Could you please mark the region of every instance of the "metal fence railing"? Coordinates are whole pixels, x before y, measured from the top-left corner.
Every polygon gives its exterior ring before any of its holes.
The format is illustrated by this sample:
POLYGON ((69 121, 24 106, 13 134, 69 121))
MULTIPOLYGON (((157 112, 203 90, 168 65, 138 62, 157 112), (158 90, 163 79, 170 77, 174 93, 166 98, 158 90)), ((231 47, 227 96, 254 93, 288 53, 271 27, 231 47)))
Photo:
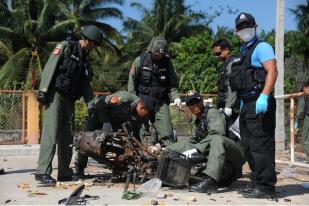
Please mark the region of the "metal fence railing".
MULTIPOLYGON (((22 144, 29 143, 28 136, 27 124, 32 117, 27 115, 27 105, 29 101, 28 91, 14 91, 0 90, 0 144, 22 144)), ((301 132, 295 133, 294 129, 295 99, 307 95, 302 92, 300 93, 289 94, 280 96, 276 96, 277 102, 283 101, 285 106, 285 122, 284 127, 286 136, 284 144, 285 148, 284 150, 287 155, 285 160, 293 164, 302 164, 302 156, 307 159, 303 152, 301 138, 301 132)), ((184 104, 181 108, 176 107, 171 104, 170 108, 173 126, 177 133, 177 136, 181 138, 192 135, 191 134, 193 120, 191 114, 184 104)), ((79 131, 83 129, 86 121, 87 109, 85 105, 82 101, 77 101, 76 105, 75 124, 75 131, 79 131)), ((97 98, 111 94, 108 92, 95 92, 97 98)), ((207 97, 214 97, 214 94, 209 95, 204 95, 204 101, 207 101, 207 97)), ((210 103, 213 100, 209 99, 210 103)))
POLYGON ((21 144, 25 143, 26 135, 26 96, 25 92, 19 91, 14 91, 0 90, 0 144, 21 144))
MULTIPOLYGON (((309 165, 305 163, 308 158, 304 153, 303 146, 301 138, 301 131, 295 132, 294 128, 295 118, 296 103, 299 98, 309 96, 309 95, 303 92, 299 92, 301 93, 295 93, 284 95, 276 96, 276 101, 285 100, 285 111, 289 111, 290 112, 285 112, 285 125, 284 125, 286 137, 285 144, 285 151, 287 155, 283 160, 277 160, 277 162, 287 163, 287 164, 305 167, 309 168, 309 165)), ((300 127, 300 130, 302 130, 302 127, 300 127)))

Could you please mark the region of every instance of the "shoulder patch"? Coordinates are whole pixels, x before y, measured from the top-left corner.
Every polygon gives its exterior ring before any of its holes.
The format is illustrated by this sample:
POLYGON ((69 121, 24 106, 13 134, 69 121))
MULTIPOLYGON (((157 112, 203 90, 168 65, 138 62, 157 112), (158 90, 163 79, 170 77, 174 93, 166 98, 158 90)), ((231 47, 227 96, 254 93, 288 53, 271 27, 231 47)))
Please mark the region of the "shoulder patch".
POLYGON ((241 58, 236 58, 231 62, 235 63, 240 62, 241 58))
POLYGON ((53 50, 52 54, 55 55, 59 55, 60 51, 62 47, 62 44, 57 44, 55 48, 53 50))
POLYGON ((133 64, 130 70, 130 73, 135 73, 135 65, 133 64))
POLYGON ((116 96, 112 96, 110 100, 110 103, 113 104, 118 104, 120 101, 120 97, 116 96))

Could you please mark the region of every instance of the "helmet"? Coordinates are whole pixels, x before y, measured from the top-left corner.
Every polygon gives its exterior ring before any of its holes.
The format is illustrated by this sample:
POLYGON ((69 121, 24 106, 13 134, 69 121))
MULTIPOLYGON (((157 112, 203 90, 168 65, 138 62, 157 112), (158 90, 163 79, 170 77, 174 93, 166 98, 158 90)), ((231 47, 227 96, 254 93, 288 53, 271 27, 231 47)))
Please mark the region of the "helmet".
POLYGON ((235 20, 235 24, 237 29, 241 23, 246 22, 250 23, 254 26, 256 25, 255 18, 250 14, 242 12, 242 13, 239 14, 235 20))
POLYGON ((100 29, 97 27, 93 25, 90 25, 82 27, 81 34, 87 39, 95 42, 97 45, 100 44, 103 38, 103 35, 100 29))
POLYGON ((147 48, 147 51, 149 51, 153 53, 159 53, 164 55, 166 52, 167 44, 167 40, 162 37, 153 37, 147 48))

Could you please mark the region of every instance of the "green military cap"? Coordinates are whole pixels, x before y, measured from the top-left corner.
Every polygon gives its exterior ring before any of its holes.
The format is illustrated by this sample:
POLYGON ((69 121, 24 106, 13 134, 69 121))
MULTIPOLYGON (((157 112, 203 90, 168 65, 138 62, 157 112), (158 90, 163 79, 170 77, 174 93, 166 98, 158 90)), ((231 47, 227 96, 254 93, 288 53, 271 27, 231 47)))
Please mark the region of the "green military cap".
POLYGON ((165 53, 166 55, 167 44, 167 40, 162 37, 153 37, 147 48, 147 51, 149 51, 153 53, 159 53, 164 55, 165 53))
POLYGON ((100 44, 103 38, 103 35, 100 29, 97 27, 93 25, 89 25, 82 27, 81 34, 87 39, 93 41, 98 45, 100 44))

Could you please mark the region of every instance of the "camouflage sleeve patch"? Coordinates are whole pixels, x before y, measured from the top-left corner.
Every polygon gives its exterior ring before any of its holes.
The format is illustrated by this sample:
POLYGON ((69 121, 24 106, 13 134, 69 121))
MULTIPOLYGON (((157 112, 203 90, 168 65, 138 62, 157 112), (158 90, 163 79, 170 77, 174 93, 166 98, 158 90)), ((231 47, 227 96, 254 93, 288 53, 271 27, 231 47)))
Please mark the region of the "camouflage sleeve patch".
POLYGON ((57 44, 55 48, 53 49, 52 54, 55 55, 59 55, 62 48, 62 44, 57 44))
POLYGON ((133 64, 130 70, 131 75, 133 73, 135 73, 135 65, 133 64))
POLYGON ((110 100, 110 103, 113 104, 118 104, 120 101, 120 97, 116 96, 112 96, 110 100))

